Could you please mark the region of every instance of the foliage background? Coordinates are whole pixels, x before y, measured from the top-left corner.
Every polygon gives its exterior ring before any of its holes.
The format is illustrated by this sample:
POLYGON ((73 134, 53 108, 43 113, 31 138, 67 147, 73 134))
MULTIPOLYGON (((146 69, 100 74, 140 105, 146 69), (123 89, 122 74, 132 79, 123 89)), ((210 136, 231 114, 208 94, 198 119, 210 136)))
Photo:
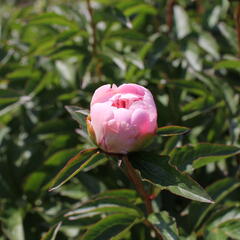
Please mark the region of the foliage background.
MULTIPOLYGON (((65 212, 97 194, 114 189, 128 189, 133 188, 125 176, 112 161, 104 161, 96 168, 80 173, 68 183, 55 192, 48 192, 46 185, 73 155, 82 149, 91 147, 65 109, 64 105, 76 105, 88 109, 92 94, 96 88, 104 84, 138 83, 150 89, 155 98, 159 115, 158 122, 160 127, 171 124, 185 126, 192 129, 188 135, 163 138, 159 137, 151 147, 159 152, 170 153, 175 146, 180 147, 188 143, 195 144, 206 142, 239 146, 240 122, 239 113, 240 63, 237 57, 238 52, 237 25, 235 19, 238 3, 225 0, 206 1, 170 0, 119 0, 63 1, 59 0, 13 1, 0 1, 0 7, 0 190, 0 239, 20 240, 43 239, 54 239, 50 232, 51 238, 43 234, 61 220, 65 212)), ((156 208, 167 211, 176 221, 182 239, 239 239, 240 220, 239 195, 239 156, 229 158, 211 158, 207 165, 192 172, 192 177, 204 187, 216 202, 212 205, 191 201, 164 191, 156 199, 154 203, 156 208), (196 226, 197 220, 202 216, 204 220, 196 226)), ((56 239, 80 239, 88 226, 97 219, 88 218, 78 222, 65 220, 56 239)), ((140 222, 119 239, 153 239, 148 230, 140 222)), ((173 235, 171 239, 181 239, 173 235)))

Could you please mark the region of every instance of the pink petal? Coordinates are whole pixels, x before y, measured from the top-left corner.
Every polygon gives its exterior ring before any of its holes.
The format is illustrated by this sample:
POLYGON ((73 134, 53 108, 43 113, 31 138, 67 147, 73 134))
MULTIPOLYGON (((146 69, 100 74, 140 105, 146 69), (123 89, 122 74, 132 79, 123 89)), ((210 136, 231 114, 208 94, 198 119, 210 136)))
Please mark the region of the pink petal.
POLYGON ((104 137, 103 144, 103 146, 107 152, 116 153, 120 153, 125 154, 129 152, 133 147, 136 141, 136 138, 138 134, 138 130, 135 127, 128 124, 124 122, 122 122, 117 126, 119 126, 119 130, 118 132, 112 131, 112 127, 113 123, 111 122, 109 127, 109 122, 106 128, 106 133, 104 137))
POLYGON ((150 132, 149 131, 149 126, 150 128, 149 124, 150 120, 149 122, 149 115, 147 111, 143 109, 139 108, 137 109, 133 112, 131 120, 132 124, 137 126, 140 130, 142 134, 150 132))
POLYGON ((107 84, 102 86, 97 89, 96 90, 93 95, 91 102, 91 106, 96 103, 101 103, 106 101, 110 98, 116 93, 117 87, 114 83, 112 86, 112 88, 110 84, 107 84))
POLYGON ((90 111, 91 119, 91 123, 93 127, 96 137, 97 143, 99 143, 101 142, 104 135, 105 127, 106 123, 110 120, 114 118, 114 115, 111 106, 108 105, 110 104, 100 103, 95 103, 91 108, 91 113, 90 111))
POLYGON ((118 92, 121 93, 129 93, 136 94, 142 96, 144 95, 144 88, 136 84, 124 84, 118 87, 118 92))
POLYGON ((124 108, 115 108, 113 109, 114 115, 114 119, 118 122, 123 122, 130 123, 131 121, 131 113, 133 113, 129 110, 124 108))

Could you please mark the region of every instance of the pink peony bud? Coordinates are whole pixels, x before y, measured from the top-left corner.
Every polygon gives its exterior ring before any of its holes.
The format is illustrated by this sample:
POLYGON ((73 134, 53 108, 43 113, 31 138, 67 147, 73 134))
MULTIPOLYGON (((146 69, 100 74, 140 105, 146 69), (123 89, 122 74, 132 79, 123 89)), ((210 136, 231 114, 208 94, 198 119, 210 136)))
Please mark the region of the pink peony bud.
POLYGON ((96 90, 92 98, 90 110, 90 115, 87 120, 89 134, 96 144, 103 150, 110 153, 117 153, 126 154, 130 152, 138 150, 144 147, 149 140, 155 135, 157 127, 157 113, 155 104, 152 95, 148 89, 136 84, 124 84, 118 87, 114 85, 107 84, 107 85, 102 86, 96 90))

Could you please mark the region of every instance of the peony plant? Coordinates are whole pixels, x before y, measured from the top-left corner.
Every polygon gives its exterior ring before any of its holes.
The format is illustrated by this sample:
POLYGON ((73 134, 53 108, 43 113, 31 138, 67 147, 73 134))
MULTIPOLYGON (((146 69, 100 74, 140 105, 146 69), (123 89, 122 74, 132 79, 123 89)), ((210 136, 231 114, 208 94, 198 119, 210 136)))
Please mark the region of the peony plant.
POLYGON ((84 149, 67 162, 65 166, 49 184, 50 191, 56 190, 81 171, 87 171, 107 161, 118 162, 117 166, 123 170, 134 186, 141 200, 136 200, 134 205, 129 199, 132 194, 124 190, 120 191, 103 194, 84 204, 80 207, 65 214, 65 217, 71 220, 85 217, 98 215, 105 210, 107 215, 106 219, 99 220, 93 227, 88 229, 81 239, 85 240, 106 239, 104 231, 112 233, 106 236, 113 237, 138 223, 144 223, 158 239, 167 239, 171 235, 173 239, 178 239, 178 233, 175 226, 170 224, 176 222, 166 212, 157 210, 153 203, 162 190, 167 190, 174 194, 196 201, 208 203, 214 202, 205 190, 191 178, 190 174, 195 169, 205 166, 210 162, 219 158, 232 156, 239 153, 239 147, 220 145, 206 143, 179 147, 175 147, 175 139, 171 139, 169 147, 160 154, 148 149, 148 146, 154 138, 168 137, 187 134, 190 130, 185 127, 172 125, 160 127, 157 126, 157 110, 151 92, 144 87, 136 84, 124 84, 119 86, 107 84, 100 87, 94 92, 90 105, 90 112, 74 106, 67 106, 66 108, 74 119, 79 123, 81 129, 77 131, 94 147, 88 149, 84 149), (138 204, 146 206, 140 208, 138 204), (169 225, 167 229, 161 227, 169 225), (120 199, 125 199, 122 203, 120 199), (102 233, 98 232, 100 228, 102 233), (110 231, 112 227, 114 231, 110 231))

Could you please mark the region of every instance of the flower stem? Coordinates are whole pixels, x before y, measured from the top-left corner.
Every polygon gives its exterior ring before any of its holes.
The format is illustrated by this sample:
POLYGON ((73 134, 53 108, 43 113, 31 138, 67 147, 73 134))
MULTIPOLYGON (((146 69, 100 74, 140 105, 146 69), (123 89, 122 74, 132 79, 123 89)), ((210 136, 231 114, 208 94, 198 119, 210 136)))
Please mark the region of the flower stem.
POLYGON ((123 161, 125 164, 128 177, 130 180, 134 185, 137 191, 143 200, 145 204, 145 205, 148 215, 152 213, 153 212, 151 200, 150 200, 149 196, 145 190, 141 180, 139 176, 137 174, 135 170, 129 160, 127 155, 124 155, 123 157, 123 161))
MULTIPOLYGON (((145 204, 146 210, 148 215, 152 213, 153 213, 152 203, 150 198, 148 194, 145 190, 142 182, 140 178, 133 167, 130 161, 129 160, 127 155, 123 155, 122 161, 125 163, 127 175, 129 179, 134 185, 137 191, 143 200, 145 204)), ((153 230, 158 238, 158 239, 163 240, 162 236, 159 230, 151 223, 146 219, 145 218, 144 223, 145 225, 153 230)))

